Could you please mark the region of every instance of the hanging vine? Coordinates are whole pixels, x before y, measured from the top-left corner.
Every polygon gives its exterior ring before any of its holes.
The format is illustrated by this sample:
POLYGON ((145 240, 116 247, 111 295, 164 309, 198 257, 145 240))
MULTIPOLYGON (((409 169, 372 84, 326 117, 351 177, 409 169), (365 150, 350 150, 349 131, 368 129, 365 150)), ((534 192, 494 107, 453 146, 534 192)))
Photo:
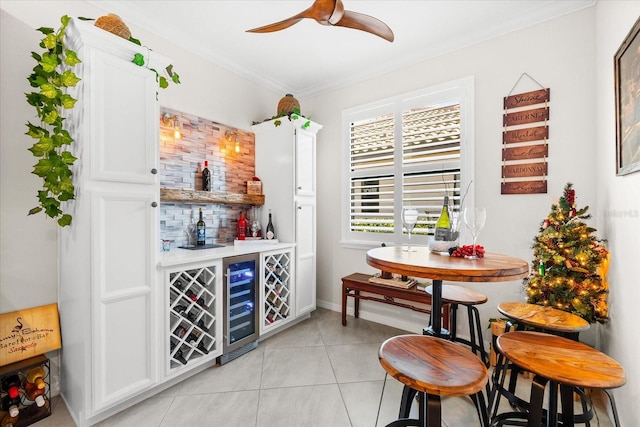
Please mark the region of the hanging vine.
POLYGON ((63 128, 63 110, 73 108, 77 100, 65 93, 64 88, 75 87, 80 80, 71 68, 81 62, 74 51, 64 48, 64 33, 71 18, 65 15, 61 19, 62 26, 56 31, 52 28, 44 27, 36 29, 44 35, 39 46, 45 50, 41 53, 31 52, 31 56, 37 63, 28 79, 30 86, 36 90, 26 94, 27 102, 35 108, 40 124, 27 123, 27 134, 37 141, 29 150, 40 160, 35 164, 32 172, 43 179, 43 189, 38 191, 38 205, 29 211, 29 216, 42 211, 51 218, 57 219, 59 225, 63 227, 71 224, 72 217, 61 210, 61 203, 73 199, 75 190, 73 185, 71 167, 76 159, 67 148, 74 141, 68 131, 63 128), (62 64, 66 65, 66 69, 62 72, 62 64))

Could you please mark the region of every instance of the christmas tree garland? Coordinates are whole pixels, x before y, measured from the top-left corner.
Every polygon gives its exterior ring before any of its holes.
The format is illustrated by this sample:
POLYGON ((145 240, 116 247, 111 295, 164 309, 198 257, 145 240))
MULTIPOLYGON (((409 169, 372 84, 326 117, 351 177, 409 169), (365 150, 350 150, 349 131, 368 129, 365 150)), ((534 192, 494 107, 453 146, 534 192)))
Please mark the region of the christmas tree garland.
POLYGON ((583 220, 589 219, 588 206, 578 210, 575 206, 575 191, 569 182, 564 189, 564 194, 557 205, 552 205, 551 212, 541 225, 532 247, 534 251, 533 270, 531 275, 523 280, 529 303, 554 307, 577 315, 592 323, 604 323, 608 318, 608 306, 607 302, 608 284, 606 278, 609 262, 609 252, 592 234, 597 230, 588 226, 583 220))

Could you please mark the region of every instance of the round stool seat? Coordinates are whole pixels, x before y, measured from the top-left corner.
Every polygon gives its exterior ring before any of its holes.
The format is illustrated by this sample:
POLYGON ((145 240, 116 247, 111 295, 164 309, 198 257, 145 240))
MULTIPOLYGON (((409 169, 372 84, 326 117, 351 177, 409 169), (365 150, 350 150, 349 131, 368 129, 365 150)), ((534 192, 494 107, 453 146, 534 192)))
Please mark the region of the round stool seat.
POLYGON ((465 396, 477 393, 484 387, 488 379, 487 369, 481 360, 466 349, 449 341, 436 337, 421 335, 401 335, 386 340, 379 349, 379 359, 382 366, 391 376, 412 389, 429 394, 441 396, 465 396))
POLYGON ((586 320, 576 315, 551 307, 532 304, 513 302, 505 302, 498 305, 498 311, 505 316, 515 321, 535 328, 564 333, 577 333, 589 329, 590 325, 586 320))
MULTIPOLYGON (((442 299, 443 303, 449 303, 465 305, 477 305, 486 303, 488 300, 487 296, 465 287, 454 285, 442 285, 442 299)), ((432 295, 432 286, 428 286, 425 290, 428 294, 432 295)))

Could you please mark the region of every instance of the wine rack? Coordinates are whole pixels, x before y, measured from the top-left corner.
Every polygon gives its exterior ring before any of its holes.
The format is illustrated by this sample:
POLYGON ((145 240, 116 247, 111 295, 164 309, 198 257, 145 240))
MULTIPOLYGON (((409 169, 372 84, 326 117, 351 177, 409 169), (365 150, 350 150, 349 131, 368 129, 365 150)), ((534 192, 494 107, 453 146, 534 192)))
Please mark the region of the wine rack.
MULTIPOLYGON (((20 401, 18 419, 13 423, 14 427, 22 427, 30 425, 51 415, 51 405, 50 401, 51 397, 50 382, 50 362, 48 358, 43 355, 41 355, 0 367, 0 384, 10 377, 17 375, 20 381, 19 394, 20 401), (43 379, 45 388, 44 393, 40 394, 44 400, 40 400, 41 406, 37 405, 35 396, 33 401, 30 399, 25 387, 25 383, 28 373, 33 369, 42 369, 44 373, 43 379)), ((5 389, 0 392, 0 401, 8 397, 5 389)), ((0 423, 7 414, 0 411, 0 423)))
POLYGON ((216 283, 219 279, 216 266, 203 266, 169 273, 169 305, 170 309, 169 322, 169 342, 170 368, 175 369, 213 354, 218 354, 220 347, 216 335, 219 319, 216 283))
POLYGON ((263 328, 267 330, 280 324, 292 319, 295 315, 292 304, 294 300, 292 292, 292 276, 291 265, 292 253, 289 251, 276 253, 263 253, 262 267, 263 299, 264 303, 263 324, 263 328))

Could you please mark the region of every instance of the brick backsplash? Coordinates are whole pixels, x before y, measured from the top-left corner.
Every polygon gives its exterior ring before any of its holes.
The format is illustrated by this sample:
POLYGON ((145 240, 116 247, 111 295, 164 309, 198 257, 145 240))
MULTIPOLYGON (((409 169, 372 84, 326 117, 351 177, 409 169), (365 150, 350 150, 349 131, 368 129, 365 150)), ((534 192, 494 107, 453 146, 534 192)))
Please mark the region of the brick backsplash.
MULTIPOLYGON (((159 172, 160 186, 166 188, 202 190, 201 172, 204 166, 204 160, 208 160, 212 178, 211 183, 212 191, 246 194, 246 182, 255 175, 255 147, 254 134, 185 113, 161 107, 161 118, 166 114, 177 117, 180 124, 182 137, 178 139, 174 139, 174 129, 161 120, 160 137, 160 157, 159 172), (227 143, 225 135, 227 131, 236 133, 241 149, 240 153, 235 153, 235 140, 227 143), (221 152, 221 144, 229 145, 225 153, 221 152)), ((246 211, 252 206, 244 205, 160 202, 160 239, 173 240, 172 248, 193 243, 194 237, 189 232, 198 220, 198 210, 202 208, 206 226, 207 243, 228 243, 235 239, 237 232, 237 221, 242 210, 246 211)))

